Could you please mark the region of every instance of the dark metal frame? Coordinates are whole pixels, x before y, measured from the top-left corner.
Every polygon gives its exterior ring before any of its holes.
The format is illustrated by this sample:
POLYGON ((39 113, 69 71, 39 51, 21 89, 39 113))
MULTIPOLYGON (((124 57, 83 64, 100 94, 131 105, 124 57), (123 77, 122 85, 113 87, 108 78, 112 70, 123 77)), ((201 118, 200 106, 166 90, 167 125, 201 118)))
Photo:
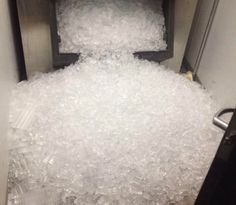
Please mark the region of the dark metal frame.
POLYGON ((19 22, 17 5, 16 0, 8 0, 8 3, 10 11, 11 25, 12 26, 13 38, 15 50, 16 57, 18 70, 18 75, 19 81, 27 80, 27 77, 26 68, 24 55, 22 41, 20 28, 20 24, 19 22))
POLYGON ((236 205, 236 111, 235 111, 226 131, 211 166, 197 198, 195 205, 236 205))
POLYGON ((57 27, 56 8, 56 0, 51 0, 50 3, 50 18, 51 22, 50 23, 51 35, 52 49, 53 63, 53 67, 57 69, 62 68, 71 64, 75 62, 79 59, 79 54, 71 53, 60 53, 59 49, 60 37, 57 32, 57 27))
POLYGON ((174 45, 174 25, 175 7, 174 0, 163 0, 163 8, 165 20, 165 24, 166 30, 164 38, 166 40, 167 44, 167 49, 163 51, 147 51, 135 52, 134 55, 141 59, 144 59, 152 61, 159 62, 166 60, 172 57, 173 57, 174 45))
MULTIPOLYGON (((167 44, 167 49, 163 51, 145 51, 135 52, 134 55, 135 56, 141 59, 145 59, 151 61, 160 62, 168 59, 172 57, 173 57, 174 43, 174 8, 175 10, 174 4, 174 0, 163 0, 163 9, 164 13, 166 30, 164 38, 166 40, 167 44)), ((75 62, 79 59, 80 54, 70 53, 60 53, 59 49, 60 37, 58 34, 57 30, 56 7, 56 0, 51 0, 50 3, 50 15, 51 23, 50 21, 51 35, 52 46, 53 60, 53 67, 57 69, 67 66, 75 62)))

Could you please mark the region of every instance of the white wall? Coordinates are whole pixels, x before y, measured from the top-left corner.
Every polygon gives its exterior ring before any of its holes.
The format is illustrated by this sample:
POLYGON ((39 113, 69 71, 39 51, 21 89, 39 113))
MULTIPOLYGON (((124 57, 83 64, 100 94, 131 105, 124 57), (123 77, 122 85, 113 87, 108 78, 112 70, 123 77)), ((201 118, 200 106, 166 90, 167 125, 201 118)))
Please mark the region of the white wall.
POLYGON ((197 74, 199 78, 202 83, 207 89, 213 93, 215 99, 219 102, 222 107, 231 106, 236 106, 236 41, 236 14, 235 10, 236 6, 236 0, 228 0, 226 1, 220 1, 217 9, 213 23, 211 29, 203 54, 199 67, 197 74))
POLYGON ((12 87, 17 81, 17 69, 15 53, 13 45, 12 33, 10 24, 9 11, 7 0, 0 0, 0 99, 1 97, 0 104, 0 205, 5 205, 6 191, 8 166, 7 155, 7 149, 6 134, 8 126, 8 116, 9 102, 10 92, 12 87))

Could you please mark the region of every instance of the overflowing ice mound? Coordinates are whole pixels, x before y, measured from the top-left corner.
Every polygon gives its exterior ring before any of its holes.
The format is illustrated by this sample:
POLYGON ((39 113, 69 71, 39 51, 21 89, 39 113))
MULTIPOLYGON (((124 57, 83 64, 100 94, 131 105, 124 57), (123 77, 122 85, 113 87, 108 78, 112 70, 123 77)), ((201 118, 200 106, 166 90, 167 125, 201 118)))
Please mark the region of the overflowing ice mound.
POLYGON ((211 162, 221 137, 221 133, 214 128, 211 122, 214 111, 214 105, 209 95, 197 84, 189 81, 183 77, 155 63, 140 60, 133 58, 132 51, 145 50, 162 50, 167 46, 163 40, 164 20, 160 9, 161 1, 152 1, 151 5, 147 4, 147 0, 79 0, 60 0, 58 9, 59 31, 62 39, 61 50, 71 52, 83 52, 80 61, 62 70, 47 74, 38 74, 28 81, 19 83, 13 93, 10 116, 11 126, 9 137, 9 157, 10 161, 9 182, 9 200, 12 205, 119 205, 183 205, 192 204, 197 194, 211 162))
POLYGON ((10 199, 16 204, 46 204, 51 205, 64 204, 68 205, 117 204, 137 205, 152 204, 164 205, 177 204, 192 204, 196 196, 219 143, 221 135, 213 126, 211 120, 214 112, 212 101, 207 93, 196 84, 155 63, 135 59, 130 55, 112 55, 108 57, 84 57, 78 63, 67 68, 50 74, 39 74, 29 81, 20 83, 16 88, 13 94, 10 117, 12 124, 10 136, 10 165, 9 182, 11 195, 10 199))
POLYGON ((164 23, 164 19, 161 5, 163 0, 65 0, 59 0, 57 6, 58 28, 58 32, 61 38, 60 48, 61 52, 68 52, 83 53, 108 50, 128 50, 131 52, 138 51, 153 50, 157 51, 166 49, 166 43, 163 39, 165 30, 164 23))

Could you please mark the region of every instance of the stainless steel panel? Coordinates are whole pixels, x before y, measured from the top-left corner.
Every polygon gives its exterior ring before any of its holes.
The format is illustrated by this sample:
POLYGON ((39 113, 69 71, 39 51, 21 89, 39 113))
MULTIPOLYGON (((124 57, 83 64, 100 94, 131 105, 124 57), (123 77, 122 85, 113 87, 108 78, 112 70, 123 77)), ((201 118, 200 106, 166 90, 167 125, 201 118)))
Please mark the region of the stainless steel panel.
POLYGON ((17 0, 17 4, 21 33, 23 46, 26 68, 27 75, 30 76, 36 72, 47 72, 52 70, 52 52, 51 43, 50 28, 50 24, 49 1, 45 0, 17 0))

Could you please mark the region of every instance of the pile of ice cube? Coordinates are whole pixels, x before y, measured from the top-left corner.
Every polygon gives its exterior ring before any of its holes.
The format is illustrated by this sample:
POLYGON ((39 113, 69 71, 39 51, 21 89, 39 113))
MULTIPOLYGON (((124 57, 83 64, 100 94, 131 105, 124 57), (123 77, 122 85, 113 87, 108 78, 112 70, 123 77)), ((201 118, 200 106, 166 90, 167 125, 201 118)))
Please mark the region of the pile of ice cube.
POLYGON ((156 18, 153 10, 139 0, 134 3, 122 0, 116 1, 106 0, 108 5, 104 4, 105 0, 93 1, 77 1, 69 0, 60 3, 58 20, 65 32, 62 36, 62 48, 68 51, 80 52, 85 51, 77 63, 61 70, 46 74, 37 74, 28 81, 20 82, 13 92, 10 117, 11 127, 9 134, 9 157, 10 161, 9 176, 9 204, 14 205, 90 205, 94 204, 163 205, 181 205, 192 204, 198 192, 216 150, 222 134, 212 125, 211 121, 215 108, 214 104, 209 94, 196 83, 190 81, 168 69, 156 63, 135 59, 130 51, 134 49, 162 49, 164 44, 159 42, 163 31, 157 26, 163 24, 163 17, 156 18), (143 34, 139 40, 136 32, 143 34), (143 21, 138 20, 139 15, 144 17, 143 21), (115 33, 119 34, 121 38, 116 37, 115 33))
POLYGON ((83 53, 98 52, 100 53, 109 50, 118 51, 129 50, 130 52, 141 51, 157 51, 166 49, 166 43, 163 39, 165 30, 163 13, 162 8, 162 0, 148 0, 65 0, 59 0, 57 8, 58 18, 58 33, 61 37, 60 52, 68 52, 83 53))

